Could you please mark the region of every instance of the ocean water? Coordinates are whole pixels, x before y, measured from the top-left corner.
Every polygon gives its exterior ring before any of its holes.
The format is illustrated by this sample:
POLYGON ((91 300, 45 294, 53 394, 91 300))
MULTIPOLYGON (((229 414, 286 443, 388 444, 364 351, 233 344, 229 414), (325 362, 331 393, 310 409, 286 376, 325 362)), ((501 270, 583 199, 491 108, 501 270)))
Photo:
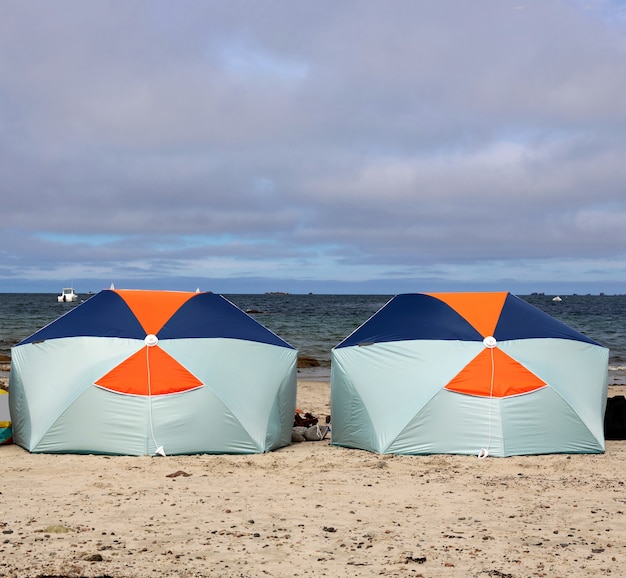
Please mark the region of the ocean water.
MULTIPOLYGON (((368 319, 393 296, 387 295, 319 295, 263 294, 251 295, 237 294, 224 296, 296 348, 300 355, 312 357, 320 363, 320 367, 300 370, 300 377, 326 379, 330 376, 330 350, 368 319)), ((551 295, 533 294, 519 297, 610 349, 609 384, 626 385, 626 295, 561 295, 562 301, 554 302, 551 295)), ((18 294, 0 293, 0 354, 9 355, 12 346, 78 305, 90 296, 79 294, 79 303, 57 303, 56 294, 18 294)))

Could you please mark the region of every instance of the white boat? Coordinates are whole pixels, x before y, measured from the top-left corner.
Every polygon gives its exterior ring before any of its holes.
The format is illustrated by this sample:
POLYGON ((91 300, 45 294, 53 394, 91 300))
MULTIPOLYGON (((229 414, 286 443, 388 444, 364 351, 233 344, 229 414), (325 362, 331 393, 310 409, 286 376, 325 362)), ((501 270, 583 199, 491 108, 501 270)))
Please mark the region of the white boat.
POLYGON ((561 302, 562 300, 563 299, 559 296, 555 296, 552 300, 554 302, 561 302))
POLYGON ((63 288, 61 295, 58 295, 57 298, 58 302, 76 302, 78 299, 78 295, 74 292, 73 288, 63 288))

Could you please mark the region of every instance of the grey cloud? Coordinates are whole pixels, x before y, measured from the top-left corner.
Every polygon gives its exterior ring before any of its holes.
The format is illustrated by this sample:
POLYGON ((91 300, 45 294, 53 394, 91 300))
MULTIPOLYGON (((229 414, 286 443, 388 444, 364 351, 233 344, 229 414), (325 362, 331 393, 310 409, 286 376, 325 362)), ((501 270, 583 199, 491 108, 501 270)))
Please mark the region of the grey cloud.
POLYGON ((0 26, 0 184, 5 232, 1 233, 0 266, 9 272, 15 262, 28 269, 78 267, 158 270, 166 260, 173 272, 210 258, 220 259, 233 274, 249 275, 253 261, 279 262, 296 273, 313 260, 326 260, 330 272, 367 264, 375 277, 390 268, 526 260, 622 257, 626 243, 626 203, 623 198, 626 115, 625 20, 620 4, 568 2, 526 2, 488 1, 479 3, 395 1, 392 5, 376 1, 318 2, 84 2, 63 0, 55 4, 6 2, 0 26), (112 235, 115 239, 94 245, 89 235, 112 235))

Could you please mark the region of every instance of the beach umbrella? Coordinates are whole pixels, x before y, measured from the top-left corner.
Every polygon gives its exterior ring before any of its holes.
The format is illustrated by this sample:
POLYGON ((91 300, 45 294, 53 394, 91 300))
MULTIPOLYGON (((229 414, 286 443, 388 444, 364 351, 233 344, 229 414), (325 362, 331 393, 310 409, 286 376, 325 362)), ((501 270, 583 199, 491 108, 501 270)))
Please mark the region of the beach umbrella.
POLYGON ((14 441, 31 452, 67 452, 125 454, 254 453, 272 450, 290 443, 295 410, 297 350, 218 294, 164 291, 104 290, 13 347, 9 388, 14 441))
POLYGON ((443 293, 398 295, 333 349, 331 372, 332 444, 384 453, 413 454, 451 453, 502 456, 527 454, 604 452, 603 420, 607 397, 608 349, 510 293, 494 293, 443 293))

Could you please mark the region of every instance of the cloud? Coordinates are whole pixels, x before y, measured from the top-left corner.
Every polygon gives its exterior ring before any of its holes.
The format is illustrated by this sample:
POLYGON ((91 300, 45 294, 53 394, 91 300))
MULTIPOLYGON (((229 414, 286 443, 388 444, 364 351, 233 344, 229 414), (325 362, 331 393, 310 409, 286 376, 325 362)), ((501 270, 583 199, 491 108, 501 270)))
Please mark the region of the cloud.
POLYGON ((625 230, 626 77, 626 17, 620 3, 597 1, 434 3, 364 1, 297 3, 283 1, 222 3, 146 1, 122 2, 61 0, 54 5, 7 2, 0 25, 0 163, 3 228, 0 232, 0 290, 9 283, 131 276, 139 285, 146 279, 203 275, 243 281, 263 278, 358 282, 365 292, 383 279, 458 279, 527 280, 531 271, 536 285, 552 282, 555 270, 570 287, 589 278, 590 263, 595 263, 593 276, 617 286, 624 281, 625 230))

